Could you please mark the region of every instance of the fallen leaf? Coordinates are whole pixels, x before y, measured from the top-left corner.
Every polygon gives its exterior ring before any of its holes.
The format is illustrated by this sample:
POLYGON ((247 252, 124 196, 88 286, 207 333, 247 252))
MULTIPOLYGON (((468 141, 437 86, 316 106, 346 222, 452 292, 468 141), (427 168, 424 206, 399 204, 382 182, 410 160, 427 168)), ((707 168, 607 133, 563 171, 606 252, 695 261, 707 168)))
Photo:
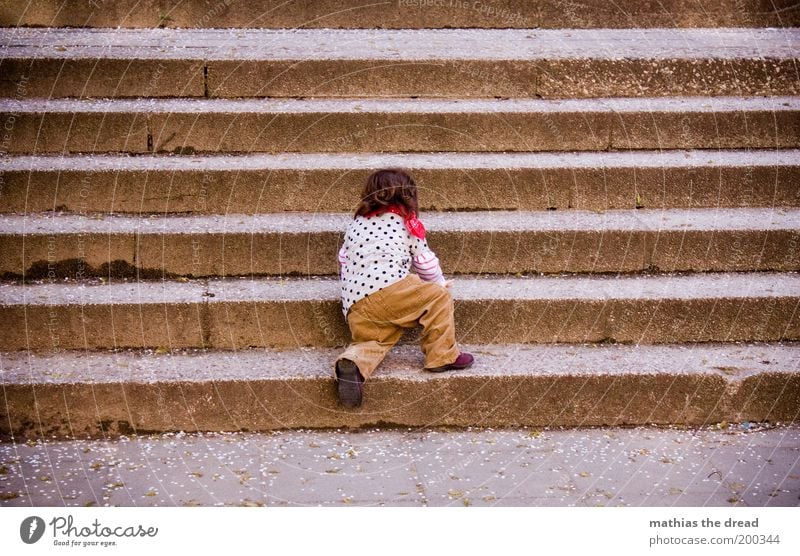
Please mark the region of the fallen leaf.
POLYGON ((238 506, 243 507, 263 507, 265 503, 258 501, 244 500, 238 504, 238 506))

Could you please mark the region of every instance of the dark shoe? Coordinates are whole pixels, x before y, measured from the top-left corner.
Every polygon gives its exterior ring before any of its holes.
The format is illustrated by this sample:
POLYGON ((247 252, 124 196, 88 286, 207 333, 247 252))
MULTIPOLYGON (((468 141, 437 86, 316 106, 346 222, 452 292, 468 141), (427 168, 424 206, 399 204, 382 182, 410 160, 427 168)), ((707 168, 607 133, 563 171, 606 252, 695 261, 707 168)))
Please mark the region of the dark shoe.
POLYGON ((471 367, 474 361, 474 357, 470 353, 462 352, 454 362, 448 365, 434 368, 430 368, 424 369, 430 372, 442 372, 452 370, 459 370, 471 367))
POLYGON ((337 362, 337 387, 338 399, 342 405, 349 408, 359 406, 362 401, 362 387, 364 379, 355 363, 347 359, 343 359, 337 362))

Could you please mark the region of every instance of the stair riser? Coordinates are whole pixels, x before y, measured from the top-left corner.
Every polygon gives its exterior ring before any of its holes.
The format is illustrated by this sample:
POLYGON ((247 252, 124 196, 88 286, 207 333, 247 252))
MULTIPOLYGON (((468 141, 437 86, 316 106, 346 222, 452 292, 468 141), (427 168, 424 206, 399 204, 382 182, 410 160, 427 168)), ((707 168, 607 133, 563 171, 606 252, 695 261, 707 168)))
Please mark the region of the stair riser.
POLYGON ((4 0, 0 5, 0 26, 61 26, 150 28, 158 26, 182 28, 216 27, 221 28, 318 28, 440 28, 444 27, 521 28, 714 27, 720 26, 741 27, 800 26, 800 11, 793 0, 705 0, 701 4, 692 0, 620 0, 610 3, 603 0, 583 0, 579 3, 561 0, 505 0, 434 2, 402 1, 377 3, 358 0, 308 0, 292 1, 276 0, 252 2, 188 0, 178 4, 156 0, 117 0, 113 2, 77 3, 64 10, 56 3, 39 0, 29 3, 23 11, 15 0, 4 0))
POLYGON ((237 61, 208 63, 208 90, 210 96, 225 98, 270 96, 277 97, 347 97, 360 96, 381 97, 402 96, 473 98, 501 97, 542 98, 649 97, 657 96, 794 95, 800 88, 795 69, 798 60, 600 60, 478 61, 391 62, 326 60, 276 63, 237 61))
MULTIPOLYGON (((350 340, 339 302, 332 300, 309 301, 270 301, 182 303, 153 303, 101 305, 0 305, 0 317, 8 326, 0 342, 0 349, 8 351, 27 349, 41 350, 128 347, 199 347, 225 349, 254 347, 296 348, 302 346, 340 346, 350 340)), ((686 299, 613 299, 598 301, 574 299, 556 300, 456 300, 456 319, 459 341, 470 343, 576 343, 584 342, 669 343, 716 341, 765 341, 800 340, 799 296, 782 297, 686 299)))
MULTIPOLYGON (((421 209, 426 210, 540 210, 549 208, 595 210, 634 208, 638 203, 647 208, 760 207, 800 206, 800 166, 664 168, 581 168, 477 169, 471 168, 439 169, 411 168, 420 189, 421 209)), ((357 205, 361 186, 370 171, 361 169, 243 170, 229 171, 152 170, 148 171, 8 171, 0 173, 3 185, 0 212, 41 212, 53 210, 73 212, 243 214, 295 211, 350 212, 357 205)))
POLYGON ((722 422, 793 422, 800 404, 800 377, 795 373, 775 371, 737 380, 702 373, 606 375, 588 376, 443 376, 440 380, 424 381, 388 376, 375 378, 366 385, 364 404, 357 410, 343 410, 336 402, 333 380, 329 378, 194 382, 166 382, 146 383, 5 385, 5 402, 0 407, 0 435, 20 437, 88 437, 141 434, 172 431, 251 431, 296 428, 328 428, 393 424, 403 426, 501 426, 569 427, 666 424, 705 425, 722 422))
MULTIPOLYGON (((647 231, 608 230, 598 231, 455 232, 430 232, 430 243, 448 274, 491 274, 583 272, 694 271, 800 271, 800 230, 700 231, 687 229, 680 231, 647 231)), ((79 279, 95 275, 154 277, 163 276, 310 275, 338 274, 337 252, 342 240, 342 232, 290 233, 216 233, 114 234, 90 232, 83 234, 33 235, 0 235, 0 275, 9 278, 25 276, 29 279, 68 277, 79 279)))
POLYGON ((0 97, 14 98, 105 97, 202 97, 206 94, 203 60, 91 59, 48 59, 6 58, 0 62, 0 97))
POLYGON ((0 61, 0 97, 96 97, 206 97, 229 98, 254 97, 407 97, 491 98, 495 97, 556 98, 759 95, 794 95, 800 92, 796 71, 797 60, 694 59, 588 60, 483 61, 479 60, 323 60, 259 61, 233 60, 217 61, 158 59, 65 59, 14 58, 0 61))
POLYGON ((556 112, 528 113, 281 113, 146 113, 126 112, 92 113, 1 113, 0 119, 14 121, 13 131, 9 133, 8 150, 12 153, 121 152, 322 152, 541 151, 600 151, 612 149, 753 148, 800 148, 800 113, 793 110, 741 111, 713 112, 556 112))
POLYGON ((562 60, 529 62, 521 61, 372 61, 368 60, 250 61, 235 60, 203 63, 196 60, 98 60, 28 59, 3 60, 0 67, 5 77, 0 82, 1 97, 209 97, 226 98, 253 97, 439 97, 472 98, 513 97, 572 98, 700 95, 793 95, 800 89, 794 70, 798 60, 562 60))

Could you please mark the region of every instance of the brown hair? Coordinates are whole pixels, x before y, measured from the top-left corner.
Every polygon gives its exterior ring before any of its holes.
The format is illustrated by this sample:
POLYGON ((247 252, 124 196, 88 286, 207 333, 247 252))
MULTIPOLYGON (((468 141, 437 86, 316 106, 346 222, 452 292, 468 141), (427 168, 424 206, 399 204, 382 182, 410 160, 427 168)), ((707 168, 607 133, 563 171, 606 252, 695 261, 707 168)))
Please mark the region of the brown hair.
POLYGON ((355 216, 364 216, 374 211, 393 204, 398 205, 407 211, 416 213, 418 211, 417 188, 415 181, 407 171, 397 168, 388 168, 374 171, 367 179, 362 192, 361 200, 355 212, 355 216))

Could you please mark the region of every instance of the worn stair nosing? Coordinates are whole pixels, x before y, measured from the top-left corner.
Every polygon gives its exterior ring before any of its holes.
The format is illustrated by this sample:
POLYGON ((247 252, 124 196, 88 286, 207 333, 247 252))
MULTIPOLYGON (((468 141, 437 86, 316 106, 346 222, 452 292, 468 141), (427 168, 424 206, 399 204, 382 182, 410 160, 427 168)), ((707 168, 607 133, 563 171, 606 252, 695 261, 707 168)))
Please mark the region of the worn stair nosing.
POLYGON ((652 59, 796 59, 800 32, 792 28, 638 29, 379 29, 352 30, 336 29, 249 29, 235 32, 211 29, 148 29, 144 30, 108 29, 7 29, 0 29, 0 44, 5 45, 5 58, 108 59, 181 59, 211 62, 229 60, 352 60, 403 61, 471 60, 522 61, 526 60, 603 59, 613 60, 652 59))
MULTIPOLYGON (((457 302, 476 301, 577 300, 598 301, 647 299, 652 300, 744 299, 749 298, 800 298, 800 272, 764 272, 760 273, 699 273, 679 275, 628 276, 587 275, 583 276, 483 277, 461 276, 454 281, 453 294, 457 302)), ((339 301, 339 280, 332 278, 239 278, 179 281, 149 281, 106 283, 74 283, 0 284, 0 306, 106 305, 184 303, 245 303, 327 301, 339 301)))
POLYGON ((272 98, 212 99, 197 98, 101 99, 72 99, 58 98, 0 99, 0 111, 18 114, 59 113, 122 113, 161 114, 195 114, 199 116, 211 114, 316 114, 333 113, 354 115, 365 114, 413 113, 426 114, 490 114, 543 112, 586 113, 677 113, 681 112, 716 113, 765 110, 780 112, 800 110, 800 97, 794 96, 755 97, 751 96, 718 96, 712 97, 694 96, 672 97, 633 98, 614 97, 581 99, 532 99, 520 98, 498 99, 410 99, 342 98, 276 99, 272 98))
POLYGON ((148 154, 135 156, 114 154, 90 154, 10 155, 0 158, 0 172, 59 172, 208 171, 224 171, 242 173, 259 170, 363 170, 385 165, 431 170, 468 170, 561 169, 570 170, 589 169, 684 168, 763 167, 786 168, 800 166, 800 149, 748 150, 737 149, 583 152, 498 152, 364 153, 262 153, 183 155, 148 154))
MULTIPOLYGON (((594 211, 571 210, 567 211, 510 211, 428 212, 421 214, 430 232, 515 232, 522 233, 545 232, 610 232, 614 231, 649 232, 699 231, 718 232, 752 231, 756 232, 800 230, 800 208, 783 207, 778 209, 760 208, 651 209, 594 211)), ((247 234, 252 235, 275 234, 292 234, 311 235, 319 233, 342 234, 353 215, 348 213, 315 213, 290 212, 249 215, 235 214, 205 216, 163 215, 159 216, 48 214, 0 215, 0 237, 8 236, 125 235, 247 234)))

